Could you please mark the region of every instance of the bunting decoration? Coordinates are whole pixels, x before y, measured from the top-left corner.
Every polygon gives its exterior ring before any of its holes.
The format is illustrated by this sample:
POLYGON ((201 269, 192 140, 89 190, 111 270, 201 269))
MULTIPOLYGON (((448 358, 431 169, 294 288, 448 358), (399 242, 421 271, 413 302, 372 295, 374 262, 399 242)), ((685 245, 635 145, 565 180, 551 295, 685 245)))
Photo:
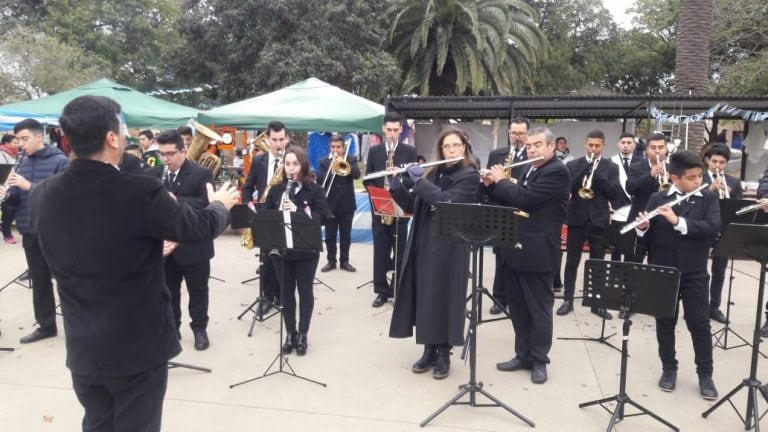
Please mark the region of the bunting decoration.
POLYGON ((667 123, 678 124, 686 124, 712 118, 716 112, 723 112, 731 116, 739 117, 749 122, 756 122, 768 120, 768 112, 759 112, 747 110, 743 110, 724 103, 719 103, 703 112, 689 115, 681 115, 669 114, 661 110, 655 106, 651 105, 648 110, 650 117, 656 120, 660 120, 667 123))

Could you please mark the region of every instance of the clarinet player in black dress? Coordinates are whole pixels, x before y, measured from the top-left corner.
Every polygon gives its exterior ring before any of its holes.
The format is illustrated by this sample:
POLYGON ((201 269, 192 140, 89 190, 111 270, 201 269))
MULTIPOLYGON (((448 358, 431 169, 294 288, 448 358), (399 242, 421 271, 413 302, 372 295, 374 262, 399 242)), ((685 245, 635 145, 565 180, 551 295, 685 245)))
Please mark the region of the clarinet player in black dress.
MULTIPOLYGON (((278 275, 281 285, 281 300, 284 320, 288 335, 282 348, 283 354, 290 354, 295 348, 297 356, 306 354, 308 346, 308 332, 314 305, 313 283, 319 260, 319 252, 289 250, 282 256, 272 256, 278 275), (297 329, 296 316, 296 303, 295 292, 298 288, 299 295, 299 320, 297 329)), ((291 147, 286 150, 284 161, 285 182, 270 189, 266 201, 266 209, 296 212, 303 212, 321 224, 332 215, 327 205, 324 190, 314 182, 311 176, 307 155, 301 148, 291 147)))
POLYGON ((450 129, 441 133, 437 141, 437 151, 438 159, 446 160, 463 156, 463 160, 434 166, 424 170, 420 165, 411 165, 402 177, 393 179, 390 190, 394 198, 403 209, 414 214, 403 257, 403 269, 400 279, 399 290, 395 300, 390 330, 390 337, 403 338, 412 336, 415 327, 416 343, 424 346, 424 354, 412 367, 413 373, 424 373, 434 367, 433 376, 436 380, 445 378, 449 375, 451 347, 463 345, 465 298, 468 280, 469 250, 467 245, 439 241, 432 236, 432 226, 435 216, 434 204, 438 202, 466 203, 475 202, 480 178, 468 138, 463 132, 457 129, 450 129))

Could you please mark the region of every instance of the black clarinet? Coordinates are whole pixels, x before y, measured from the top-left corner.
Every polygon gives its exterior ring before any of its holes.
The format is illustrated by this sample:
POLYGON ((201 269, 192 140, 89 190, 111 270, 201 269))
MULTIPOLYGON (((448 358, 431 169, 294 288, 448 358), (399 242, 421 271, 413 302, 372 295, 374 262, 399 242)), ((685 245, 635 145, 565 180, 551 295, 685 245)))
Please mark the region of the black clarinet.
POLYGON ((5 201, 8 197, 7 193, 9 188, 8 184, 12 176, 17 172, 18 168, 23 160, 25 154, 23 149, 20 149, 17 154, 17 156, 14 165, 11 170, 2 187, 2 189, 4 196, 0 202, 5 201))

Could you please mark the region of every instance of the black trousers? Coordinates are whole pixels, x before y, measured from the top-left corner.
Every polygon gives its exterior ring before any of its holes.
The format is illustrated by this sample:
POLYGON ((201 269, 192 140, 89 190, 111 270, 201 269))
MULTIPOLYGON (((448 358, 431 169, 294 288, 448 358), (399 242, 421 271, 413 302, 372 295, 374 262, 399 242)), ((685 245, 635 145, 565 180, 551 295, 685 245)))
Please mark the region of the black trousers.
POLYGON ((517 357, 526 361, 546 363, 550 361, 548 355, 552 345, 553 327, 553 315, 554 295, 552 287, 555 272, 530 272, 514 270, 505 265, 503 268, 508 306, 515 333, 515 352, 517 357))
POLYGON ((33 299, 33 306, 35 318, 42 331, 53 331, 57 329, 55 308, 56 307, 52 281, 52 276, 47 263, 35 235, 24 234, 22 238, 22 245, 24 249, 32 285, 33 299))
POLYGON ((402 262, 407 236, 408 219, 398 218, 390 225, 385 225, 381 223, 381 217, 373 215, 372 222, 374 247, 373 262, 373 273, 374 293, 392 297, 393 293, 386 276, 386 272, 393 269, 395 259, 394 254, 396 242, 397 244, 397 274, 401 275, 402 262), (397 234, 397 242, 394 235, 397 234))
POLYGON ((494 277, 492 289, 492 295, 501 305, 505 306, 507 305, 506 294, 506 285, 504 281, 504 272, 502 267, 502 263, 501 254, 494 250, 495 264, 494 272, 494 277))
POLYGON ((556 264, 556 270, 553 283, 553 287, 557 287, 559 288, 563 286, 563 282, 561 278, 563 252, 561 247, 558 252, 558 259, 556 264))
POLYGON ((313 286, 315 274, 319 260, 319 254, 311 259, 293 260, 289 259, 275 258, 275 266, 281 274, 281 304, 283 308, 284 321, 288 332, 293 332, 297 331, 296 318, 296 300, 295 293, 298 289, 299 297, 299 316, 298 331, 302 333, 308 333, 314 306, 313 286))
POLYGON ((260 282, 260 286, 263 291, 262 295, 265 297, 273 300, 279 302, 280 296, 280 289, 278 277, 272 258, 269 255, 269 250, 265 249, 260 249, 260 254, 259 258, 260 264, 260 270, 259 274, 260 282))
POLYGON ((205 261, 197 264, 180 266, 172 255, 166 257, 164 266, 166 283, 171 293, 172 306, 177 328, 181 325, 181 311, 180 296, 182 278, 186 283, 189 296, 188 310, 191 321, 190 326, 193 331, 203 330, 207 329, 208 319, 209 290, 208 283, 210 272, 210 261, 205 261))
POLYGON ((337 231, 339 234, 339 261, 342 263, 349 263, 349 252, 351 244, 351 236, 352 224, 354 216, 354 211, 351 212, 334 212, 335 219, 329 219, 325 225, 325 241, 327 253, 327 261, 335 263, 337 247, 336 248, 337 231))
POLYGON ((82 423, 82 431, 87 432, 156 432, 161 430, 162 407, 167 385, 168 368, 165 362, 146 371, 127 377, 108 377, 86 376, 72 374, 73 388, 85 412, 82 423))
POLYGON ((678 319, 680 302, 681 298, 684 311, 684 318, 692 339, 697 373, 699 377, 711 377, 713 372, 712 341, 709 314, 709 292, 708 287, 709 277, 705 272, 683 273, 680 280, 679 297, 674 318, 656 318, 656 331, 659 353, 664 371, 677 371, 678 367, 675 348, 675 327, 678 319))
POLYGON ((723 286, 724 286, 725 276, 729 260, 728 257, 713 256, 712 260, 711 269, 710 296, 710 309, 719 309, 721 302, 723 286))
POLYGON ((11 227, 17 211, 17 207, 6 200, 0 206, 0 211, 3 213, 0 217, 0 228, 2 232, 4 238, 12 237, 11 227))
POLYGON ((605 255, 605 250, 603 245, 605 229, 592 226, 588 224, 581 226, 568 226, 568 230, 566 246, 566 263, 564 273, 564 299, 572 301, 574 297, 576 277, 582 254, 582 250, 585 240, 588 240, 590 249, 589 255, 591 259, 603 259, 605 255))

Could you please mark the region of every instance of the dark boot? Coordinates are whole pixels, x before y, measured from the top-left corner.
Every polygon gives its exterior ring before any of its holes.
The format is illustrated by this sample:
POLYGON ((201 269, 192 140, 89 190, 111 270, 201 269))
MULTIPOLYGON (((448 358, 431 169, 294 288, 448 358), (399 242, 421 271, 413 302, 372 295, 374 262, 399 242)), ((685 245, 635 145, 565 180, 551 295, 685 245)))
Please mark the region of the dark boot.
POLYGON ((289 331, 286 337, 286 341, 282 347, 282 354, 291 354, 293 350, 297 345, 298 332, 294 331, 289 331))
POLYGON ((424 348, 424 352, 421 358, 417 362, 413 364, 412 369, 413 373, 424 373, 431 369, 435 365, 437 358, 437 346, 427 344, 424 348))
POLYGON ((306 354, 308 346, 308 340, 307 333, 299 333, 298 337, 296 341, 296 354, 300 356, 302 356, 306 354))
POLYGON ((437 346, 437 360, 433 372, 433 379, 443 379, 449 376, 451 348, 451 346, 447 344, 442 344, 437 346))

